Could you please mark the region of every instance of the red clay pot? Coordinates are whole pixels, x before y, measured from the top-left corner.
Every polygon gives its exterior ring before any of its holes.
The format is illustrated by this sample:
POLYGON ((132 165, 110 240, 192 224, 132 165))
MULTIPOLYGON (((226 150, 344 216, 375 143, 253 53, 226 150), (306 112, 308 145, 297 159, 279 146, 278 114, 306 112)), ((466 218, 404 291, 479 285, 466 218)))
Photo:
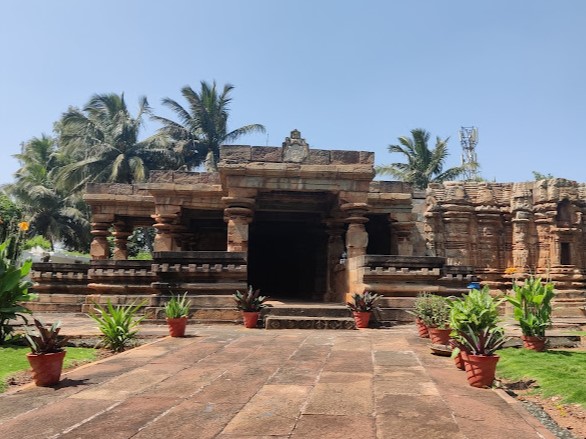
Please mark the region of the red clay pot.
POLYGON ((247 312, 243 311, 242 313, 244 322, 244 326, 247 328, 256 328, 260 313, 258 312, 247 312))
POLYGON ((497 355, 488 356, 467 354, 467 358, 464 362, 465 364, 468 382, 471 386, 481 388, 490 387, 494 380, 498 361, 500 357, 497 355))
POLYGON ((533 351, 541 352, 545 350, 545 346, 547 339, 546 337, 529 336, 523 335, 521 337, 523 344, 526 349, 535 350, 533 351))
POLYGON ((171 337, 184 337, 185 335, 188 318, 186 317, 174 318, 167 318, 166 320, 169 328, 169 332, 171 337))
POLYGON ((367 328, 368 328, 369 322, 371 316, 371 312, 353 312, 353 314, 355 321, 356 327, 360 329, 367 328))
POLYGON ((461 370, 465 370, 465 362, 464 358, 466 357, 467 359, 467 353, 463 351, 460 351, 457 356, 454 357, 454 361, 457 368, 461 370))
POLYGON ((448 345, 450 337, 451 329, 439 328, 428 328, 430 339, 432 344, 448 345))
POLYGON ((417 317, 415 322, 417 327, 419 337, 422 338, 429 338, 429 334, 428 329, 424 322, 419 318, 418 319, 417 317))
POLYGON ((36 354, 28 353, 27 358, 32 369, 32 377, 36 385, 44 387, 54 385, 58 383, 61 375, 64 358, 66 354, 65 350, 60 352, 44 354, 36 354))

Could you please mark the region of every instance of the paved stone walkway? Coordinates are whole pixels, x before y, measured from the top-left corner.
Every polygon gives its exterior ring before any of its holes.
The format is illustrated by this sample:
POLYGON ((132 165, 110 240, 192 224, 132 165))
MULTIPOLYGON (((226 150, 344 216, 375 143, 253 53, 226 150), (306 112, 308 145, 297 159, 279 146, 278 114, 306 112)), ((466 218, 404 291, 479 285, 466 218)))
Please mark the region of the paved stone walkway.
POLYGON ((190 336, 180 339, 164 338, 143 346, 69 372, 56 388, 38 388, 31 386, 0 396, 0 438, 99 438, 117 439, 238 438, 375 438, 379 439, 420 438, 550 438, 554 437, 523 409, 519 403, 494 390, 470 388, 463 373, 455 368, 451 359, 431 355, 425 341, 417 338, 411 327, 375 330, 335 331, 295 330, 271 331, 230 326, 191 326, 187 329, 190 336))

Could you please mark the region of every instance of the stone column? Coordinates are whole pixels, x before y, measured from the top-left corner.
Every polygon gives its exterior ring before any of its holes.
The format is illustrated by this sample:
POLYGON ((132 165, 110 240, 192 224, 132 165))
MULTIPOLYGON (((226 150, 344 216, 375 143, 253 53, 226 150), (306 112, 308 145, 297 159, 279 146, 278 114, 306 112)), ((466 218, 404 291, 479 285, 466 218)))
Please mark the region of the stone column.
POLYGON ((132 234, 132 229, 126 222, 122 221, 118 221, 113 224, 114 230, 112 234, 114 237, 114 243, 113 260, 124 260, 128 259, 128 252, 127 247, 128 239, 132 234))
POLYGON ((97 259, 101 260, 109 258, 109 245, 107 239, 110 234, 109 227, 110 229, 111 223, 109 222, 91 222, 92 229, 90 232, 94 237, 91 243, 90 250, 90 254, 92 259, 97 259))
POLYGON ((469 205, 459 204, 445 204, 443 207, 445 211, 443 218, 444 223, 445 255, 448 265, 475 265, 475 257, 477 237, 471 223, 473 211, 473 207, 469 205))
POLYGON ((477 263, 477 267, 487 269, 496 269, 500 268, 501 262, 500 256, 502 252, 501 244, 502 228, 500 210, 495 206, 478 206, 476 209, 476 214, 478 230, 477 263))
POLYGON ((156 228, 157 233, 154 242, 154 251, 158 252, 163 251, 180 251, 181 249, 176 240, 176 233, 178 225, 176 223, 179 217, 178 213, 158 213, 151 216, 155 221, 154 227, 156 228))
POLYGON ((411 236, 414 225, 412 218, 412 214, 410 213, 392 213, 390 216, 392 229, 394 233, 392 235, 396 240, 396 250, 398 255, 405 256, 413 256, 413 245, 411 240, 411 236))
POLYGON ((344 251, 344 243, 342 237, 344 230, 344 224, 340 220, 332 219, 326 221, 326 231, 328 235, 327 262, 327 291, 324 300, 327 301, 335 301, 343 297, 337 297, 335 272, 344 251))
POLYGON ((248 252, 249 224, 252 222, 253 214, 254 199, 230 197, 223 197, 222 199, 227 207, 224 210, 224 219, 227 223, 227 252, 248 252))
POLYGON ((365 216, 368 210, 368 205, 365 203, 346 203, 341 206, 341 210, 348 215, 345 220, 348 224, 348 229, 346 235, 346 246, 348 259, 358 256, 365 256, 368 243, 368 236, 364 224, 369 221, 365 216))

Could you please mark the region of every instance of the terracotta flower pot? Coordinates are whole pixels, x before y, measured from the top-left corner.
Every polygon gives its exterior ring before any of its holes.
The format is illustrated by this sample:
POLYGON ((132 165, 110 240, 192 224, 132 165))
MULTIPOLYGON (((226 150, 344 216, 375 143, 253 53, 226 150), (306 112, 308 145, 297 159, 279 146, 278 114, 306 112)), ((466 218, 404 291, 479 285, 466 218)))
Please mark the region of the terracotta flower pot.
POLYGON ((450 337, 451 329, 439 328, 428 328, 430 339, 432 344, 448 345, 450 337))
POLYGON ((244 322, 244 326, 247 328, 256 328, 260 313, 258 312, 247 312, 243 311, 242 313, 244 322))
POLYGON ((371 315, 371 313, 369 312, 353 312, 353 314, 355 322, 357 328, 368 328, 369 323, 371 315))
POLYGON ((419 337, 422 338, 429 338, 429 334, 428 329, 424 322, 419 318, 418 319, 417 317, 415 322, 417 327, 419 337))
POLYGON ((500 357, 496 355, 489 356, 468 354, 464 362, 466 369, 468 383, 472 386, 482 388, 491 386, 494 380, 498 361, 500 357))
POLYGON ((61 375, 64 358, 66 354, 65 350, 57 353, 37 354, 28 353, 27 358, 32 369, 32 377, 36 385, 44 387, 54 385, 58 383, 61 375))
POLYGON ((175 318, 167 318, 166 320, 169 328, 169 332, 171 337, 184 337, 185 335, 187 322, 188 320, 187 316, 183 317, 175 318))
POLYGON ((547 339, 546 337, 530 336, 522 335, 521 338, 523 342, 524 348, 540 352, 544 350, 547 339))
POLYGON ((467 359, 467 353, 463 351, 460 351, 457 356, 454 357, 454 361, 457 368, 461 370, 465 370, 465 359, 467 359))

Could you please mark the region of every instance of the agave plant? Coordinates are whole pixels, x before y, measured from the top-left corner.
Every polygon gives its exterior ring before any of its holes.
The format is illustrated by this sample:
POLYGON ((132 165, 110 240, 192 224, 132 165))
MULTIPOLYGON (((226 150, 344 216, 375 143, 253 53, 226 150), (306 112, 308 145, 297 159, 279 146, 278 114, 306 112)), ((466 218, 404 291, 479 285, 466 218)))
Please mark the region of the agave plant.
POLYGON ((88 315, 97 322, 103 338, 103 344, 108 348, 115 352, 119 352, 123 351, 128 343, 135 338, 138 332, 136 328, 146 316, 137 317, 136 315, 139 310, 146 303, 132 304, 129 306, 118 306, 114 307, 109 299, 105 307, 96 304, 94 309, 96 313, 88 315))
POLYGON ((378 294, 369 292, 365 292, 364 294, 357 293, 352 296, 353 302, 347 302, 346 304, 349 309, 353 312, 371 312, 377 308, 376 303, 383 296, 378 294))
POLYGON ((189 314, 191 301, 187 299, 187 292, 182 296, 172 296, 169 301, 165 305, 165 313, 167 318, 176 318, 187 317, 189 314))
POLYGON ((237 290, 233 297, 234 300, 238 309, 245 312, 259 312, 263 308, 267 306, 264 302, 265 302, 270 298, 267 296, 260 296, 260 289, 254 290, 252 286, 249 286, 248 292, 242 293, 237 290))
POLYGON ((26 330, 25 338, 33 354, 37 355, 62 352, 70 337, 59 335, 60 329, 60 322, 58 321, 49 326, 45 325, 42 321, 36 318, 33 318, 33 322, 38 331, 38 335, 33 334, 26 330))

